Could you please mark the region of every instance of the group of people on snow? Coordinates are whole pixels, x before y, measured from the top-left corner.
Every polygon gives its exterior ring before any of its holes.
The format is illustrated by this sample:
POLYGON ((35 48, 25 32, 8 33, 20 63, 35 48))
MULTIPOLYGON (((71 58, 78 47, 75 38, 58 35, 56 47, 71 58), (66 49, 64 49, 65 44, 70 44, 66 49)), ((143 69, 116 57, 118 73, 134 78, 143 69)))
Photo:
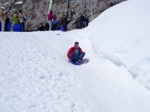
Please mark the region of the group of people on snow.
POLYGON ((14 30, 16 25, 19 25, 20 30, 19 28, 20 31, 25 31, 25 16, 22 11, 23 10, 19 10, 19 11, 14 13, 12 19, 12 23, 10 20, 8 13, 4 13, 4 8, 1 8, 0 11, 0 24, 1 28, 0 26, 2 32, 6 31, 10 31, 11 29, 14 30))
POLYGON ((57 15, 53 15, 53 11, 51 10, 50 10, 47 16, 48 21, 46 25, 45 24, 45 29, 48 30, 48 29, 51 30, 58 30, 67 31, 67 26, 69 22, 68 21, 66 17, 66 15, 63 15, 60 19, 55 16, 57 15))
MULTIPOLYGON (((45 27, 42 23, 39 24, 38 31, 51 30, 57 30, 66 31, 69 29, 67 28, 69 21, 67 19, 66 15, 63 15, 59 18, 56 17, 56 15, 53 15, 53 11, 51 10, 50 10, 47 16, 47 20, 48 20, 46 24, 45 23, 45 27)), ((89 19, 84 17, 82 14, 83 13, 80 13, 80 17, 78 18, 77 18, 76 22, 73 23, 73 25, 76 25, 76 29, 81 29, 87 26, 88 26, 89 20, 89 19)))
MULTIPOLYGON (((19 11, 14 13, 11 20, 10 21, 9 15, 8 13, 4 13, 5 8, 1 8, 0 11, 0 31, 18 31, 22 32, 26 31, 25 28, 25 22, 27 17, 28 16, 21 11, 23 10, 19 10, 19 11)), ((68 27, 67 29, 69 22, 66 16, 67 15, 63 15, 59 18, 58 19, 56 15, 54 15, 52 10, 51 9, 47 15, 47 23, 45 25, 42 23, 41 22, 38 26, 37 24, 37 31, 42 31, 59 30, 64 31, 64 32, 68 30, 68 27)), ((73 26, 74 24, 76 29, 81 29, 87 26, 88 26, 89 20, 89 19, 84 17, 81 12, 80 15, 73 24, 73 26)))

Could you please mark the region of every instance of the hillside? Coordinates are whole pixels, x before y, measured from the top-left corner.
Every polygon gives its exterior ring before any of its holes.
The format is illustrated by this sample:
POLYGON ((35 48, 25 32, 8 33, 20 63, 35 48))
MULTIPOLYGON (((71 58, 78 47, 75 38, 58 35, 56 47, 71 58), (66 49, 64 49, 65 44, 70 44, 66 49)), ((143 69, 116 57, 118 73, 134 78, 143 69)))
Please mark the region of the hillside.
POLYGON ((149 42, 150 40, 150 31, 149 33, 150 25, 150 12, 149 8, 150 4, 150 0, 141 1, 129 0, 107 10, 91 22, 87 28, 80 30, 75 30, 67 32, 56 31, 20 33, 14 32, 8 32, 0 33, 0 106, 1 112, 150 112, 150 95, 150 53, 149 54, 150 46, 149 42), (66 56, 69 48, 74 45, 74 41, 78 41, 80 46, 86 53, 85 57, 90 59, 89 63, 78 66, 72 65, 68 60, 66 56))
MULTIPOLYGON (((13 14, 17 12, 21 9, 26 16, 26 18, 25 27, 26 31, 33 31, 37 30, 39 24, 42 23, 43 23, 44 26, 47 22, 47 15, 49 11, 51 5, 50 4, 52 0, 0 0, 0 7, 1 7, 5 8, 5 12, 9 14, 10 20, 12 20, 13 14)), ((62 16, 63 15, 67 15, 67 18, 69 22, 68 29, 70 30, 75 29, 75 25, 74 24, 78 17, 79 17, 79 13, 83 13, 84 16, 88 17, 91 22, 91 12, 90 1, 88 0, 53 0, 52 4, 52 8, 51 8, 54 12, 54 13, 58 18, 59 20, 62 16)), ((99 15, 106 9, 110 7, 110 5, 112 2, 112 0, 104 0, 106 1, 100 0, 92 0, 92 4, 93 18, 95 18, 99 15)), ((115 5, 125 0, 116 0, 113 2, 114 4, 115 5)))

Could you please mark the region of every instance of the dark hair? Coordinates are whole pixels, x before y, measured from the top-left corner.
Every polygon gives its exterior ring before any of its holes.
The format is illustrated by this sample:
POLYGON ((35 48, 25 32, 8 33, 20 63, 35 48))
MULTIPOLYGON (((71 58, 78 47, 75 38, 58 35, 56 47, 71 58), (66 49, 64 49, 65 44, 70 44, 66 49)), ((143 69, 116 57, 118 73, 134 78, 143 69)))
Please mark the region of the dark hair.
POLYGON ((79 44, 79 42, 75 42, 75 46, 77 44, 79 44))
POLYGON ((20 13, 22 13, 22 10, 19 10, 20 13))

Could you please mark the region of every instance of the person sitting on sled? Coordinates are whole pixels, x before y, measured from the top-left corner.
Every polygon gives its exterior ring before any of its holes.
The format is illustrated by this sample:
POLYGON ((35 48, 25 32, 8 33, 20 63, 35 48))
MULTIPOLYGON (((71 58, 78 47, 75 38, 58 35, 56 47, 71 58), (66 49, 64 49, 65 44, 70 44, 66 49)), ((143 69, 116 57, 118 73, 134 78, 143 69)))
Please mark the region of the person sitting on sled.
POLYGON ((84 53, 80 47, 79 48, 79 43, 77 42, 75 42, 74 46, 70 48, 67 54, 68 59, 73 62, 83 62, 84 61, 83 57, 85 56, 85 51, 84 53))

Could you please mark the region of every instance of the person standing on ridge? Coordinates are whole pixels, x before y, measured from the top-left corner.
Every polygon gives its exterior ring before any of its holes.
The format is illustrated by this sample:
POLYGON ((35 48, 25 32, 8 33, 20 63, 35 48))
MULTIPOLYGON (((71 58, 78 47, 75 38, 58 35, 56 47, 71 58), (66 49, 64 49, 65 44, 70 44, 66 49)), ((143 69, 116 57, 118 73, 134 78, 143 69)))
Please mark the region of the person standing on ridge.
POLYGON ((85 23, 85 27, 87 27, 89 23, 89 19, 90 18, 86 17, 84 23, 85 23))
POLYGON ((49 30, 52 30, 52 25, 53 15, 53 11, 51 9, 48 15, 47 14, 48 18, 49 30))
POLYGON ((21 31, 25 31, 25 27, 24 18, 24 13, 23 15, 22 10, 19 10, 18 16, 19 22, 21 26, 21 31))
POLYGON ((15 12, 12 19, 12 29, 13 31, 17 31, 21 32, 22 31, 21 28, 21 24, 19 24, 18 17, 17 15, 19 14, 16 12, 15 12))
POLYGON ((15 13, 13 14, 12 23, 13 25, 18 24, 18 22, 17 13, 15 13))
POLYGON ((81 12, 80 15, 80 29, 84 28, 84 24, 85 18, 82 14, 81 12))
POLYGON ((4 8, 1 8, 0 11, 0 17, 1 27, 1 31, 4 32, 5 28, 5 20, 6 18, 4 12, 4 8))
POLYGON ((65 15, 63 15, 62 20, 62 25, 64 29, 64 31, 68 31, 67 30, 68 21, 65 15))
MULTIPOLYGON (((10 26, 10 28, 8 29, 8 25, 10 23, 9 15, 8 15, 7 12, 5 16, 6 16, 6 20, 5 20, 5 31, 10 31, 11 26, 10 26)), ((11 25, 11 24, 10 24, 11 25)))
POLYGON ((54 17, 53 25, 52 29, 55 30, 59 30, 59 21, 57 17, 56 16, 55 14, 54 17))

